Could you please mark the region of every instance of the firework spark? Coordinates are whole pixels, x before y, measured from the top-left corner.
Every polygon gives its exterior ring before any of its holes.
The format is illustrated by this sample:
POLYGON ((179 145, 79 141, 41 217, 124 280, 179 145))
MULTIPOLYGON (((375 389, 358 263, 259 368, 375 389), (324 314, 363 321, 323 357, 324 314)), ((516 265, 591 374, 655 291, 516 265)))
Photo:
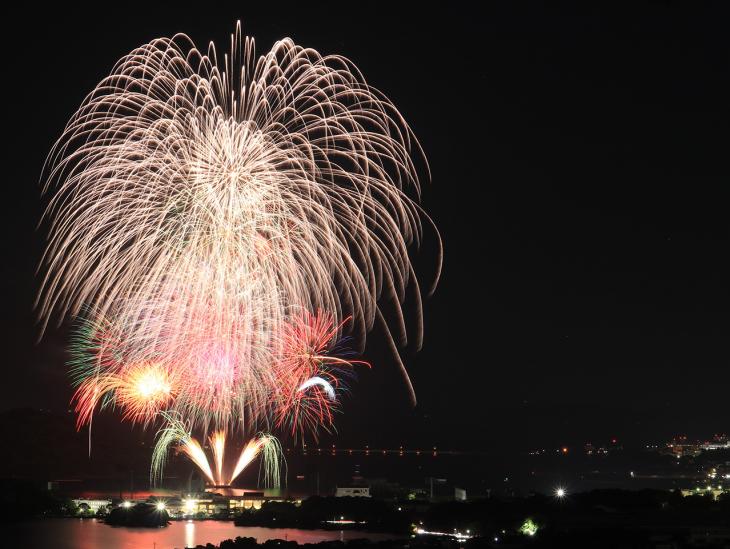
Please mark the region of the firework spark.
POLYGON ((342 327, 335 324, 334 316, 320 311, 316 314, 305 313, 293 316, 285 326, 280 335, 282 352, 279 361, 276 365, 277 375, 283 382, 273 411, 277 427, 287 427, 293 436, 302 435, 308 432, 316 437, 319 428, 329 429, 333 421, 333 414, 338 408, 337 393, 345 391, 341 379, 351 376, 354 363, 369 366, 366 362, 349 359, 340 342, 336 338, 342 327))
POLYGON ((278 486, 278 481, 281 477, 281 466, 286 463, 283 459, 283 453, 278 439, 270 435, 264 434, 259 434, 257 438, 252 440, 243 448, 235 467, 230 477, 228 484, 232 484, 233 482, 240 474, 258 455, 262 455, 261 464, 259 471, 259 481, 268 486, 278 486))
POLYGON ((224 431, 218 431, 209 438, 215 470, 212 466, 202 446, 190 433, 188 425, 179 418, 164 412, 165 426, 157 432, 157 442, 153 453, 152 474, 153 480, 162 475, 169 448, 174 445, 196 465, 210 483, 217 486, 230 485, 260 454, 262 457, 260 471, 264 471, 261 479, 266 486, 279 487, 281 476, 281 466, 284 461, 283 454, 280 444, 276 438, 268 434, 261 433, 249 441, 244 447, 231 474, 227 477, 224 468, 224 459, 227 436, 224 431))
POLYGON ((209 463, 204 451, 198 442, 198 441, 191 437, 189 437, 181 443, 181 447, 184 452, 199 469, 204 473, 211 483, 215 484, 216 481, 209 463))
POLYGON ((224 484, 223 477, 223 464, 225 447, 226 437, 226 433, 223 431, 219 431, 210 436, 210 443, 213 453, 214 460, 216 468, 216 480, 217 484, 224 484))
POLYGON ((172 402, 172 383, 166 370, 158 364, 150 363, 130 364, 121 374, 105 373, 88 377, 80 383, 73 397, 77 414, 77 423, 79 427, 91 422, 92 415, 97 405, 119 405, 123 412, 122 418, 135 422, 148 423, 167 405, 172 402))
POLYGON ((260 438, 249 441, 248 443, 243 449, 241 453, 231 476, 231 482, 253 461, 260 451, 264 443, 263 438, 260 438))

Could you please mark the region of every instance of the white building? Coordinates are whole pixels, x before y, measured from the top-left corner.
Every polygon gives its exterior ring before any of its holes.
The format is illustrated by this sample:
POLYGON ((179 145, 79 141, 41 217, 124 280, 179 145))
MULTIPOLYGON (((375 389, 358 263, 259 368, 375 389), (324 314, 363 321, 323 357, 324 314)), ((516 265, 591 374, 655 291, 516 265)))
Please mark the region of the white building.
POLYGON ((95 513, 101 508, 106 508, 112 504, 112 500, 102 499, 73 499, 72 502, 78 507, 82 507, 84 504, 87 508, 95 513))
POLYGON ((370 487, 337 487, 336 490, 335 497, 370 497, 370 487))

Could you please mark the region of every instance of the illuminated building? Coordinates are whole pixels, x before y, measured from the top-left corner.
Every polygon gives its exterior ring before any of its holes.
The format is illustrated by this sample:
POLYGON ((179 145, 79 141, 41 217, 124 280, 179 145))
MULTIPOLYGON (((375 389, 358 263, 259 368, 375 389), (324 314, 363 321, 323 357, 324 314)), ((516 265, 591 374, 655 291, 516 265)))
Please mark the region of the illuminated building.
POLYGON ((107 499, 87 499, 84 498, 80 499, 73 499, 72 501, 77 507, 81 508, 85 508, 92 512, 97 513, 101 509, 107 509, 112 505, 112 501, 107 499))
POLYGON ((260 509, 265 501, 285 501, 281 498, 273 498, 265 497, 263 492, 257 491, 245 491, 241 494, 221 494, 208 492, 197 494, 190 494, 180 498, 173 498, 165 500, 165 508, 172 517, 183 517, 235 515, 245 510, 254 509, 260 509))
POLYGON ((682 496, 686 497, 691 496, 711 496, 715 501, 723 494, 730 493, 730 488, 722 485, 708 485, 704 486, 698 486, 692 489, 682 489, 681 492, 682 496))
POLYGON ((335 495, 337 497, 370 497, 370 487, 364 487, 360 486, 358 487, 337 487, 335 495))

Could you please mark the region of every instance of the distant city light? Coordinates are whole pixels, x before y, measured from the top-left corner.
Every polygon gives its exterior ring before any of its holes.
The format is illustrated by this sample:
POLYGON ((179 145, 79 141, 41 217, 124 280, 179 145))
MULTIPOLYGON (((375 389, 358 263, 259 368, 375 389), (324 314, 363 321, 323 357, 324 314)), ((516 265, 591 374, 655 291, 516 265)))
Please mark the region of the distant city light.
POLYGON ((470 539, 472 536, 468 533, 463 533, 458 531, 454 529, 453 533, 449 533, 434 531, 429 531, 423 528, 416 528, 415 533, 419 535, 440 536, 452 536, 459 540, 463 540, 470 539))
POLYGON ((129 501, 124 501, 122 504, 123 507, 126 508, 130 508, 131 506, 131 502, 129 501))
POLYGON ((565 488, 559 487, 555 490, 555 496, 559 498, 564 498, 566 495, 566 490, 564 489, 565 488))
POLYGON ((331 520, 327 520, 326 523, 331 524, 343 525, 366 524, 366 521, 356 521, 348 519, 341 518, 339 519, 331 520))
POLYGON ((534 536, 537 532, 539 528, 537 524, 530 518, 527 518, 522 524, 519 529, 520 533, 521 533, 530 537, 534 536))

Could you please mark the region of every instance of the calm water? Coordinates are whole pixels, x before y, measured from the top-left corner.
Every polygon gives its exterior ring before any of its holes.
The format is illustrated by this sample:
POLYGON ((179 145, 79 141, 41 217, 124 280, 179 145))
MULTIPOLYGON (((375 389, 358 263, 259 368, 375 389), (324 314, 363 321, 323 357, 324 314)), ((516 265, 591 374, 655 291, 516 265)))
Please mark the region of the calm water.
POLYGON ((193 522, 173 521, 167 527, 155 529, 112 527, 94 519, 48 519, 3 527, 2 539, 7 539, 7 532, 12 542, 5 547, 35 549, 178 549, 209 543, 218 544, 223 540, 238 537, 254 537, 260 543, 270 539, 286 539, 304 543, 314 543, 325 540, 345 540, 359 538, 368 538, 372 540, 389 539, 392 535, 344 531, 277 529, 250 527, 236 527, 233 522, 215 521, 197 521, 193 522))

